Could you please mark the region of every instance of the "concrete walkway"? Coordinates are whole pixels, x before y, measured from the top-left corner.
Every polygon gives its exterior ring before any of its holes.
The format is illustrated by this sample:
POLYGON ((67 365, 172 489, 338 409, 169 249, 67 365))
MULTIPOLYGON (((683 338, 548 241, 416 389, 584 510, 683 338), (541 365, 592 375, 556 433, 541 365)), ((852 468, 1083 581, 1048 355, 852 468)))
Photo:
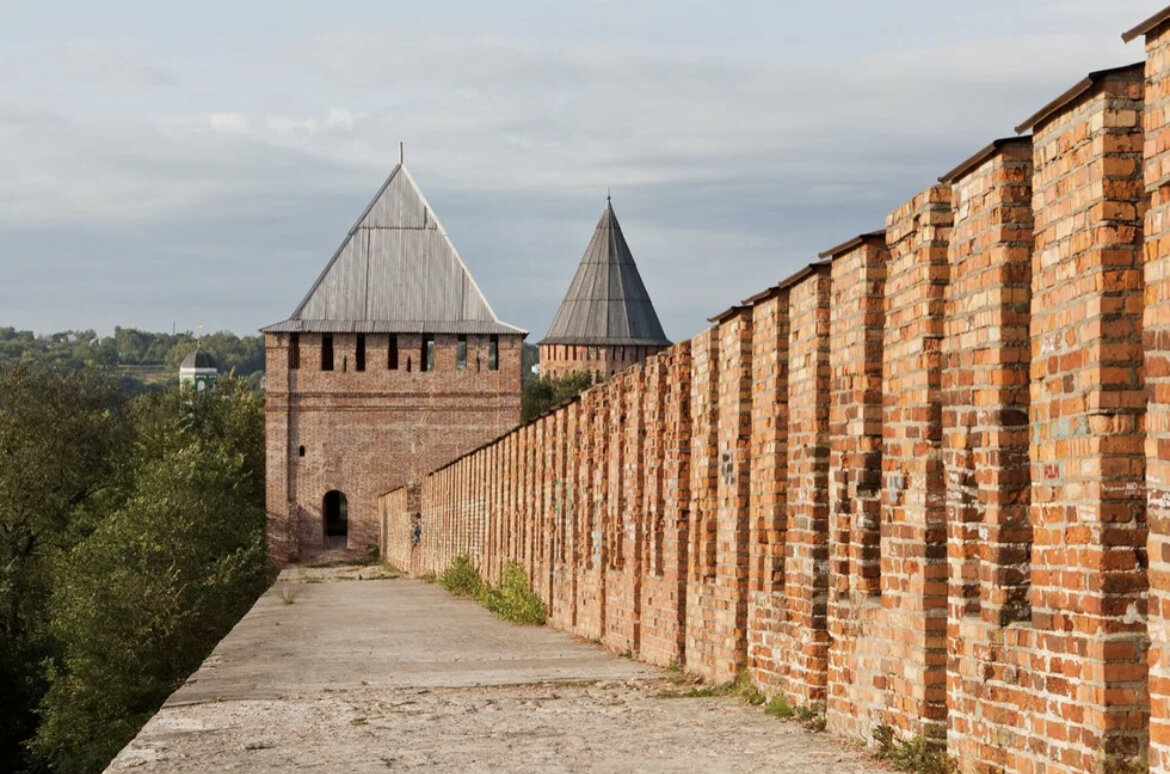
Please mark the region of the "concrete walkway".
POLYGON ((671 771, 737 772, 786 770, 786 774, 850 774, 880 770, 865 755, 824 734, 812 734, 729 698, 683 699, 660 696, 669 686, 663 673, 547 628, 517 627, 502 623, 473 602, 454 599, 439 588, 414 580, 391 578, 376 567, 332 569, 288 569, 106 770, 114 772, 453 771, 671 771))

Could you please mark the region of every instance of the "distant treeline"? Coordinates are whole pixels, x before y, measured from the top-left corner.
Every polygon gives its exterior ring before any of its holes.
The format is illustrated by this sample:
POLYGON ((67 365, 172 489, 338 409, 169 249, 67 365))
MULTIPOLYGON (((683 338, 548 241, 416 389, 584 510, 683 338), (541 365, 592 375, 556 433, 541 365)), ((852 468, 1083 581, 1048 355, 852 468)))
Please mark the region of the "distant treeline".
POLYGON ((30 331, 0 326, 0 366, 22 363, 34 363, 52 370, 74 370, 89 366, 118 376, 126 389, 137 392, 147 386, 156 386, 176 374, 183 358, 197 346, 214 357, 222 373, 235 372, 238 377, 250 377, 254 384, 264 369, 264 347, 261 335, 240 337, 227 331, 206 334, 199 338, 190 331, 171 334, 116 327, 113 336, 98 336, 94 330, 73 330, 38 336, 30 331), (151 371, 160 378, 151 379, 151 371))

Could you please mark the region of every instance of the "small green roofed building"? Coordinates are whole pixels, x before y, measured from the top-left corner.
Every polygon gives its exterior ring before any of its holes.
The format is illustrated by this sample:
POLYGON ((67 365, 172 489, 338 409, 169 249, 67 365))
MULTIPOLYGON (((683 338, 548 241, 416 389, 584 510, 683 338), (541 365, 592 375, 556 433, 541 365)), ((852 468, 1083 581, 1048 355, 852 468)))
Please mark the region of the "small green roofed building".
POLYGON ((204 392, 212 389, 218 374, 217 364, 211 355, 197 348, 188 354, 181 363, 179 377, 181 387, 193 389, 197 392, 204 392))

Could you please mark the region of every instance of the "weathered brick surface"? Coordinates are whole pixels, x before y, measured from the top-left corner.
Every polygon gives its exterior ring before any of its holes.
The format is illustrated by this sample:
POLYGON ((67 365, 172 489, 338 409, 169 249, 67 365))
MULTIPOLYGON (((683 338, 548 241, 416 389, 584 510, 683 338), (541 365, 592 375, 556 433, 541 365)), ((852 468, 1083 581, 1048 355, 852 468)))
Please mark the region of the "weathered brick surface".
POLYGON ((827 719, 832 728, 864 738, 875 723, 869 714, 884 705, 880 696, 884 675, 879 654, 854 651, 853 645, 872 624, 861 625, 880 612, 881 461, 884 328, 884 293, 888 253, 883 232, 861 237, 855 245, 833 256, 831 271, 832 292, 830 329, 829 442, 829 633, 827 719))
POLYGON ((614 410, 610 414, 609 496, 607 501, 608 539, 606 573, 606 612, 603 642, 619 652, 637 652, 639 644, 639 624, 643 515, 641 496, 643 464, 641 450, 642 418, 641 413, 642 379, 641 367, 635 366, 616 376, 610 390, 614 397, 614 410))
POLYGON ((828 479, 829 449, 829 378, 830 272, 828 264, 817 264, 809 275, 788 290, 789 331, 787 384, 788 388, 787 472, 785 549, 783 598, 785 614, 774 655, 781 657, 779 688, 802 705, 825 702, 828 639, 827 618, 829 559, 828 479))
POLYGON ((1145 301, 1143 325, 1147 406, 1145 439, 1149 578, 1149 692, 1150 696, 1149 757, 1151 771, 1170 771, 1170 112, 1170 26, 1163 25, 1147 35, 1143 121, 1144 135, 1144 186, 1150 202, 1144 221, 1144 271, 1145 301))
POLYGON ((947 501, 949 576, 948 645, 949 747, 959 756, 992 769, 1005 766, 1007 749, 1024 746, 1019 725, 1019 708, 1027 704, 1029 691, 1003 678, 1008 671, 1000 655, 1005 647, 1005 626, 1029 620, 1028 594, 1031 539, 1028 417, 1029 393, 1031 268, 1033 235, 1032 208, 1032 147, 1029 137, 999 142, 989 156, 951 181, 955 220, 948 256, 950 266, 944 343, 943 422, 947 501))
POLYGON ((931 187, 888 215, 886 235, 890 253, 885 287, 883 436, 882 441, 883 494, 882 503, 881 596, 885 622, 898 632, 885 664, 888 695, 896 698, 886 708, 886 721, 896 728, 929 736, 945 734, 946 534, 942 455, 941 390, 944 296, 948 280, 947 249, 952 218, 949 187, 931 187))
MULTIPOLYGON (((1166 235, 1170 175, 1166 72, 1170 24, 1149 31, 1145 69, 1136 66, 1097 73, 1033 120, 1034 136, 998 142, 888 215, 886 229, 851 241, 814 266, 723 314, 715 326, 584 393, 578 400, 380 499, 383 555, 414 572, 438 572, 459 552, 472 556, 492 581, 508 561, 520 561, 551 610, 553 624, 655 663, 676 663, 720 681, 744 667, 769 692, 784 692, 793 703, 825 703, 829 729, 869 740, 878 724, 944 741, 961 771, 1039 774, 1146 770, 1170 772, 1170 570, 1170 353, 1170 239, 1166 235)), ((269 415, 270 444, 294 444, 278 413, 269 415)), ((269 487, 287 489, 278 469, 269 487)))
POLYGON ((692 366, 690 408, 690 424, 692 428, 689 492, 688 553, 690 558, 686 587, 685 642, 686 662, 688 667, 706 674, 713 674, 716 660, 713 636, 717 628, 715 593, 717 562, 717 525, 719 461, 718 455, 719 403, 718 399, 719 337, 717 328, 711 328, 692 339, 692 366))
POLYGON ((781 638, 786 624, 787 609, 784 598, 785 538, 788 525, 787 495, 788 479, 788 403, 789 291, 778 289, 752 306, 753 319, 751 463, 749 487, 749 522, 748 661, 753 678, 768 689, 776 690, 787 673, 787 661, 781 638))
POLYGON ((685 632, 687 553, 687 523, 690 435, 690 343, 685 342, 647 361, 647 405, 645 458, 646 472, 645 497, 647 520, 645 556, 641 584, 641 637, 639 653, 647 661, 663 665, 683 663, 685 655, 685 632))
POLYGON ((1035 641, 1031 655, 1037 713, 1024 727, 1029 734, 1043 733, 1056 718, 1066 724, 1065 738, 1053 739, 1041 757, 1061 760, 1064 771, 1087 771, 1099 755, 1138 755, 1144 747, 1146 616, 1144 445, 1145 396, 1142 378, 1141 309, 1142 304, 1141 221, 1144 208, 1140 168, 1142 68, 1115 72, 1035 130, 1033 200, 1035 227, 1031 315, 1032 350, 1030 403, 1032 482, 1031 520, 1033 529, 1031 603, 1035 641))

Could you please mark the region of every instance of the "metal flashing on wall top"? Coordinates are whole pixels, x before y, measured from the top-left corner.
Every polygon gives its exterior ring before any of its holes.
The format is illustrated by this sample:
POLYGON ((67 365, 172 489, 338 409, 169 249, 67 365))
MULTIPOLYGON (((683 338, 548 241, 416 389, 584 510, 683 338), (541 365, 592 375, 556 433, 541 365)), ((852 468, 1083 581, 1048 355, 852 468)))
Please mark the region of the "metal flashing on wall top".
POLYGON ((818 257, 825 259, 832 259, 863 244, 868 241, 875 241, 880 239, 884 245, 885 229, 860 234, 850 239, 823 252, 819 253, 818 257))
POLYGON ((938 183, 949 184, 978 167, 994 156, 1002 148, 1010 144, 1021 143, 1030 143, 1032 139, 1032 134, 1020 136, 996 139, 966 159, 954 168, 938 178, 938 183))
POLYGON ((754 306, 775 296, 780 295, 781 289, 777 284, 776 286, 771 286, 757 293, 742 300, 741 304, 744 306, 754 306))
POLYGON ((1023 134, 1027 131, 1036 127, 1061 109, 1089 91, 1096 84, 1113 75, 1119 75, 1137 69, 1144 73, 1144 61, 1127 65, 1091 72, 1086 76, 1056 98, 1045 105, 1019 125, 1015 127, 1016 134, 1023 134))
POLYGON ((777 285, 777 289, 784 290, 790 288, 812 275, 818 273, 827 272, 830 268, 831 264, 831 260, 822 260, 809 264, 805 267, 782 281, 777 285))
POLYGON ((750 307, 743 305, 734 305, 725 310, 708 319, 708 321, 717 325, 722 323, 750 307))
POLYGON ((1134 27, 1121 34, 1122 40, 1127 43, 1141 35, 1146 35, 1170 20, 1170 6, 1167 7, 1144 20, 1134 27))

